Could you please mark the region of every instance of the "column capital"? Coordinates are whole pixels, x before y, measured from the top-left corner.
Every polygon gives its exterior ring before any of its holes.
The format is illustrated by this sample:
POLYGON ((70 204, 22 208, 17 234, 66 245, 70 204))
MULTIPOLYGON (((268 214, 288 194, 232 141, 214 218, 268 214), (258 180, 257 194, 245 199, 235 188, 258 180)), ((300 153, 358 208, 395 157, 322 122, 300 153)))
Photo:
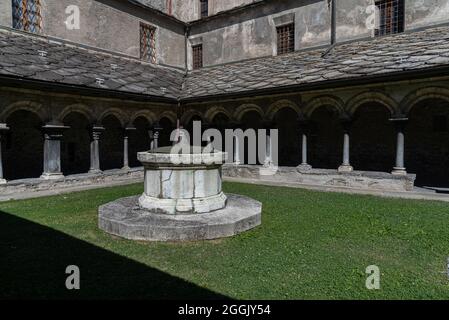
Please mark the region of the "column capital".
POLYGON ((263 120, 262 123, 263 128, 268 130, 271 129, 276 128, 276 122, 272 120, 263 120))
POLYGON ((10 130, 10 129, 7 125, 6 123, 0 123, 0 136, 3 132, 4 133, 10 130))
POLYGON ((395 127, 398 131, 404 130, 407 124, 408 124, 409 118, 405 117, 392 117, 394 118, 390 118, 389 120, 395 127))
POLYGON ((60 125, 48 124, 47 124, 42 127, 42 130, 44 134, 46 139, 54 140, 58 140, 62 139, 64 131, 65 131, 71 128, 68 126, 60 125))

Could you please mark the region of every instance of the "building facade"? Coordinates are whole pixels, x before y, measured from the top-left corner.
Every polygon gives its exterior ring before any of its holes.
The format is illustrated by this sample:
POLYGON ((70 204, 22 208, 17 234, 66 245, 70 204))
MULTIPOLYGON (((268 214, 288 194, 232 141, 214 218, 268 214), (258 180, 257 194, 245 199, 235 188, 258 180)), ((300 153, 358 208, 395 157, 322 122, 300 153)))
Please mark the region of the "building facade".
MULTIPOLYGON (((279 165, 313 177, 322 184, 347 185, 346 176, 355 181, 379 171, 386 180, 407 179, 409 190, 415 174, 417 186, 449 187, 449 0, 339 0, 275 1, 129 0, 0 0, 0 130, 2 138, 2 177, 8 185, 19 179, 61 179, 65 176, 87 173, 99 175, 108 170, 139 167, 135 154, 156 145, 169 145, 171 131, 180 125, 190 129, 194 120, 201 120, 205 128, 279 128, 279 165)), ((251 174, 242 158, 240 174, 251 174)))

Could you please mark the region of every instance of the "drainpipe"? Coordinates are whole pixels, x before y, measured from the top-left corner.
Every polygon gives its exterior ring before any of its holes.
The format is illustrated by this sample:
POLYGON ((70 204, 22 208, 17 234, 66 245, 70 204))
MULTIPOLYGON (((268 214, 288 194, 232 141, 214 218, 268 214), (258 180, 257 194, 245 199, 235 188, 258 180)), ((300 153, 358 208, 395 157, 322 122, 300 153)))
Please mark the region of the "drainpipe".
POLYGON ((336 12, 337 14, 336 5, 336 0, 327 0, 328 2, 329 9, 331 10, 331 42, 329 48, 321 55, 324 59, 332 50, 335 46, 337 41, 336 30, 337 32, 337 25, 336 12))
POLYGON ((336 0, 330 0, 331 2, 331 45, 335 45, 336 43, 336 32, 337 28, 336 15, 337 11, 336 10, 336 0))
POLYGON ((186 75, 188 71, 188 40, 190 32, 190 26, 186 26, 185 29, 185 71, 186 75))

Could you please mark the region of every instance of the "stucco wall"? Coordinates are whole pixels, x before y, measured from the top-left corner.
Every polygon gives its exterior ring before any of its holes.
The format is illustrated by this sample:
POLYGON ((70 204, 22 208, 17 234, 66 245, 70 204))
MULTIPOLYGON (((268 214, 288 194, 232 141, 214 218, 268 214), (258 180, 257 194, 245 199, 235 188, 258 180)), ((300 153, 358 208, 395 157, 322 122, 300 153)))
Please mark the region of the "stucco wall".
MULTIPOLYGON (((203 42, 204 62, 205 66, 276 54, 276 25, 292 18, 295 23, 295 46, 296 50, 327 44, 330 40, 330 11, 325 1, 319 0, 304 1, 302 6, 298 6, 298 1, 288 0, 281 3, 272 3, 264 7, 263 12, 258 8, 249 9, 232 17, 224 17, 192 27, 190 43, 203 42)), ((191 67, 191 50, 188 51, 189 64, 191 67)))
POLYGON ((405 0, 405 25, 406 29, 411 29, 428 26, 429 25, 449 22, 449 0, 405 0))
POLYGON ((372 35, 373 31, 368 29, 366 25, 367 18, 369 17, 369 13, 367 13, 367 7, 375 3, 373 0, 347 0, 341 1, 341 0, 337 2, 337 41, 343 41, 369 37, 372 35))
POLYGON ((0 0, 0 25, 9 26, 13 25, 12 24, 12 2, 7 0, 0 0))
MULTIPOLYGON (((72 41, 83 44, 130 55, 136 57, 140 57, 140 21, 144 22, 157 27, 157 62, 178 67, 185 67, 184 28, 182 24, 169 21, 141 8, 128 5, 125 1, 113 0, 42 0, 43 34, 72 41), (77 5, 80 9, 80 30, 70 30, 66 27, 65 22, 68 16, 65 11, 68 5, 77 5)), ((1 21, 3 25, 11 26, 11 22, 5 23, 7 19, 2 17, 8 12, 12 12, 10 7, 6 10, 1 10, 1 21)), ((0 0, 0 9, 10 4, 11 0, 0 0)))

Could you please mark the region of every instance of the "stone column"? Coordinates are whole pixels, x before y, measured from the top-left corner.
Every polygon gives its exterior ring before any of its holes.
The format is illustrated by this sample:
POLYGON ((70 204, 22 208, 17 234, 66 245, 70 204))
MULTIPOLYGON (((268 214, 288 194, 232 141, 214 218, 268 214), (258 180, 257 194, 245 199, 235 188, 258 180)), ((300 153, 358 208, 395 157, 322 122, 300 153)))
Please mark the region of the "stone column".
POLYGON ((63 132, 70 127, 59 125, 55 125, 49 124, 42 127, 44 134, 44 171, 40 178, 47 180, 54 179, 59 179, 64 177, 62 172, 61 165, 61 141, 63 137, 63 132))
POLYGON ((343 120, 342 124, 344 131, 343 155, 343 162, 341 166, 338 169, 339 172, 352 172, 353 168, 350 164, 350 121, 346 120, 343 120))
POLYGON ((9 129, 6 124, 2 123, 1 125, 0 123, 0 184, 4 184, 8 182, 4 179, 3 170, 2 151, 2 142, 4 135, 9 129))
POLYGON ((130 170, 129 163, 129 135, 132 131, 137 130, 133 127, 128 127, 123 130, 123 165, 122 170, 126 171, 130 170))
POLYGON ((395 119, 390 119, 395 125, 397 137, 396 156, 396 160, 395 165, 392 172, 393 175, 407 175, 407 171, 406 171, 404 158, 405 156, 405 136, 404 132, 408 119, 406 118, 399 118, 395 119))
POLYGON ((272 122, 265 122, 264 124, 264 128, 266 131, 266 144, 265 142, 266 147, 265 154, 264 167, 268 167, 272 166, 272 148, 270 132, 271 128, 274 127, 274 123, 272 122))
POLYGON ((155 149, 159 148, 159 141, 160 133, 162 130, 163 129, 157 121, 154 126, 152 131, 153 133, 153 140, 152 145, 154 150, 155 149))
POLYGON ((312 166, 308 164, 308 141, 309 127, 308 123, 303 120, 300 120, 298 125, 299 125, 300 130, 301 134, 300 139, 301 137, 302 149, 301 147, 302 153, 302 163, 298 166, 298 170, 301 171, 310 171, 312 168, 312 166))
POLYGON ((89 173, 95 174, 99 174, 102 173, 100 166, 100 165, 99 142, 101 134, 105 129, 104 127, 99 126, 95 126, 91 128, 91 133, 90 154, 90 168, 89 173))

